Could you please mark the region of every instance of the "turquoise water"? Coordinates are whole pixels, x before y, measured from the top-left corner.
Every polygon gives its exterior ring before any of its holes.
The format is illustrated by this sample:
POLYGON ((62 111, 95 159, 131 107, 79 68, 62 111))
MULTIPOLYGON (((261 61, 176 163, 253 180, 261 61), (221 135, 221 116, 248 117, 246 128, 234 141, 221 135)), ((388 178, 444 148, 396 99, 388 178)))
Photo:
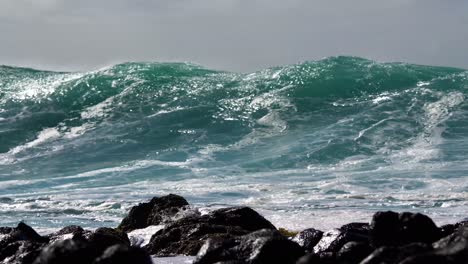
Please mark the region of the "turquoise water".
POLYGON ((156 195, 175 193, 182 195, 197 206, 249 205, 259 210, 276 224, 291 227, 322 225, 365 219, 375 210, 408 210, 425 212, 441 221, 466 217, 468 213, 468 107, 468 72, 461 69, 413 65, 400 63, 379 63, 355 57, 331 57, 323 60, 267 69, 252 73, 243 74, 212 70, 188 63, 126 63, 90 72, 52 72, 4 66, 0 67, 0 226, 14 225, 21 219, 38 228, 54 228, 75 223, 86 227, 115 226, 129 206, 156 195))

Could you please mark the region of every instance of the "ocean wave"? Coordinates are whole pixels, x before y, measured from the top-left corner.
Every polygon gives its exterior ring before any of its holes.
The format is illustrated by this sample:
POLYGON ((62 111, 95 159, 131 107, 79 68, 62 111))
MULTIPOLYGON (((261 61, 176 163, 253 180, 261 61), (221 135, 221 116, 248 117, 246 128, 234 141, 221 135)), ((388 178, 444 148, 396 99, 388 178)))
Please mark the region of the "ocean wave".
MULTIPOLYGON (((354 57, 331 57, 323 60, 271 68, 251 73, 234 73, 212 70, 188 63, 125 63, 90 72, 75 73, 42 71, 4 66, 0 67, 0 187, 5 195, 12 197, 85 193, 106 200, 115 188, 126 198, 141 195, 151 196, 155 191, 186 192, 187 188, 210 204, 221 197, 225 203, 237 203, 280 208, 279 197, 290 197, 283 203, 297 203, 297 207, 328 201, 327 194, 362 195, 369 198, 369 207, 378 208, 393 203, 381 198, 390 193, 396 197, 427 191, 437 182, 437 191, 442 191, 441 183, 454 183, 464 175, 468 142, 468 71, 460 69, 395 63, 381 63, 354 57)), ((466 185, 453 185, 446 195, 466 191, 466 185)), ((355 208, 360 203, 340 203, 336 206, 355 208)))

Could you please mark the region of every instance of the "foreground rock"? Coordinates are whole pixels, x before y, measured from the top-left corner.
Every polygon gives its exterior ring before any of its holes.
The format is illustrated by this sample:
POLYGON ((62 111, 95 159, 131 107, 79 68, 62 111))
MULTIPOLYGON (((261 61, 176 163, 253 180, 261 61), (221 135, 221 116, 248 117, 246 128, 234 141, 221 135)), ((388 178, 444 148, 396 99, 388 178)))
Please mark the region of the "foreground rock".
POLYGON ((211 238, 207 240, 198 253, 197 258, 194 263, 197 264, 205 264, 221 262, 248 263, 294 263, 304 254, 304 250, 296 243, 285 237, 275 230, 264 229, 246 235, 235 238, 211 238))
POLYGON ((21 222, 16 228, 1 228, 0 233, 2 238, 0 241, 0 263, 32 263, 40 253, 41 248, 48 243, 49 239, 41 236, 29 226, 21 222))
POLYGON ((93 232, 77 226, 69 226, 46 236, 41 236, 28 225, 21 223, 16 227, 0 227, 0 264, 53 264, 57 263, 82 264, 152 264, 150 255, 163 256, 185 255, 196 256, 195 264, 222 263, 232 263, 327 264, 357 264, 392 264, 447 263, 451 264, 468 263, 468 221, 437 227, 429 217, 418 213, 377 212, 369 223, 352 223, 325 232, 312 228, 300 232, 293 238, 284 237, 292 232, 280 232, 267 220, 252 209, 247 207, 224 208, 202 215, 189 209, 186 199, 176 195, 167 195, 133 207, 118 228, 99 228, 93 232), (149 243, 144 248, 132 246, 126 232, 156 224, 165 224, 164 228, 153 234, 149 243))
POLYGON ((185 210, 189 204, 183 197, 173 194, 161 197, 155 197, 148 203, 140 203, 139 205, 132 207, 129 213, 122 221, 118 228, 123 231, 128 232, 137 229, 145 228, 151 225, 157 225, 169 222, 172 218, 181 211, 185 210))
POLYGON ((172 223, 152 236, 150 243, 145 248, 152 254, 159 256, 188 255, 196 255, 204 242, 209 238, 231 238, 244 235, 260 229, 276 229, 271 223, 249 207, 237 207, 235 208, 228 208, 216 210, 206 215, 200 216, 189 216, 172 223))
POLYGON ((0 263, 29 264, 61 264, 65 263, 70 264, 125 263, 151 263, 149 255, 146 251, 140 248, 132 248, 126 233, 110 228, 100 228, 92 232, 77 226, 72 226, 64 228, 57 232, 44 237, 40 235, 24 223, 20 223, 16 228, 0 228, 0 263), (140 261, 134 262, 135 259, 140 261))

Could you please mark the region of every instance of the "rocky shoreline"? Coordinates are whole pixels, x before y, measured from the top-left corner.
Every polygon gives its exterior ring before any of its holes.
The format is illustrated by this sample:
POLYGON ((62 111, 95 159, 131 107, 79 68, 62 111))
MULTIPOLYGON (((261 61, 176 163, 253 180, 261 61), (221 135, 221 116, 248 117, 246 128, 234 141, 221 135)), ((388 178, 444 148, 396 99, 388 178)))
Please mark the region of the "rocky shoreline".
POLYGON ((17 227, 0 227, 0 263, 37 264, 128 264, 148 264, 153 263, 151 256, 161 257, 182 255, 195 256, 194 264, 222 263, 229 264, 245 263, 314 264, 327 263, 351 264, 398 263, 405 264, 428 263, 468 263, 468 220, 438 227, 427 215, 416 213, 376 212, 369 223, 350 223, 335 229, 323 231, 312 228, 296 233, 279 230, 257 212, 248 207, 236 207, 220 209, 204 214, 192 209, 186 200, 180 196, 171 194, 163 197, 155 197, 151 201, 134 206, 117 228, 99 228, 93 231, 86 230, 78 226, 68 226, 54 233, 42 236, 25 223, 19 223, 17 227), (129 239, 128 232, 155 225, 165 225, 153 235, 146 245, 129 239))

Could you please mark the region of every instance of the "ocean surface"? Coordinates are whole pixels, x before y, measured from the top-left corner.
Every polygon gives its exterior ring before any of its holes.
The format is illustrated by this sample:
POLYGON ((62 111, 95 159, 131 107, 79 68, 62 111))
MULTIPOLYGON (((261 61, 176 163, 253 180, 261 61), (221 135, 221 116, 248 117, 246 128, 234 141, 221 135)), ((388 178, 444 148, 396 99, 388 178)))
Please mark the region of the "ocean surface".
POLYGON ((22 220, 43 232, 72 224, 89 228, 117 225, 131 206, 157 196, 173 193, 186 197, 192 205, 204 210, 234 205, 250 205, 278 226, 294 229, 309 227, 325 229, 352 221, 368 221, 373 213, 379 210, 414 211, 426 213, 439 223, 452 222, 468 217, 468 87, 468 71, 460 69, 395 63, 381 63, 354 57, 330 57, 322 60, 271 68, 251 73, 235 73, 213 70, 189 63, 125 63, 90 72, 54 72, 5 66, 0 66, 0 226, 13 226, 22 220))

